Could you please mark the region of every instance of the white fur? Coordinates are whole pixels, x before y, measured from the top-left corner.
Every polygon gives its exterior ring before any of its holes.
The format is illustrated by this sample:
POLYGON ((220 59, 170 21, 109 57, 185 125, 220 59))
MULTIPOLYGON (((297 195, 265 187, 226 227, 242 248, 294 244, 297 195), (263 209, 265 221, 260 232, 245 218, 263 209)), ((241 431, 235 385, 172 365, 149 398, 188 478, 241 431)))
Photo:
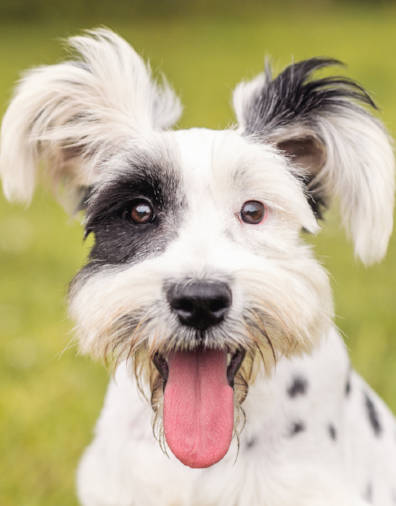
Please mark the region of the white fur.
POLYGON ((389 138, 381 124, 366 114, 354 113, 352 109, 349 115, 324 118, 320 126, 320 134, 325 141, 328 151, 328 159, 320 178, 328 188, 328 193, 339 199, 341 217, 346 228, 352 236, 356 254, 364 263, 369 264, 381 260, 385 255, 393 226, 394 184, 394 158, 389 138))

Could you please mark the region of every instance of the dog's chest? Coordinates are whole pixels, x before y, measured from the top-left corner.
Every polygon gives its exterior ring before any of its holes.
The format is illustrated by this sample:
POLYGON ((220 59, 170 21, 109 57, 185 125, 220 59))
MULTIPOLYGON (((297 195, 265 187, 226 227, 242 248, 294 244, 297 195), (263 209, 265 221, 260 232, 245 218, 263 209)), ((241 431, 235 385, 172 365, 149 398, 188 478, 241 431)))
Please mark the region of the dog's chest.
MULTIPOLYGON (((128 498, 135 497, 137 504, 148 506, 159 504, 189 506, 228 506, 235 503, 239 506, 289 504, 290 495, 305 487, 305 482, 316 483, 322 488, 330 476, 330 483, 345 483, 361 496, 369 493, 381 498, 380 506, 390 504, 392 476, 384 474, 396 466, 395 424, 387 409, 356 374, 350 370, 348 358, 341 340, 334 331, 312 356, 279 362, 272 378, 259 378, 251 388, 245 403, 246 424, 239 436, 239 443, 235 440, 225 458, 210 468, 197 470, 185 467, 171 455, 165 456, 152 432, 152 412, 148 404, 139 397, 136 386, 123 365, 118 369, 115 382, 111 383, 102 413, 97 426, 97 436, 83 459, 82 467, 93 468, 92 460, 113 472, 104 472, 106 489, 116 489, 121 496, 117 496, 117 504, 130 504, 128 498)), ((92 475, 98 484, 97 469, 92 475)))

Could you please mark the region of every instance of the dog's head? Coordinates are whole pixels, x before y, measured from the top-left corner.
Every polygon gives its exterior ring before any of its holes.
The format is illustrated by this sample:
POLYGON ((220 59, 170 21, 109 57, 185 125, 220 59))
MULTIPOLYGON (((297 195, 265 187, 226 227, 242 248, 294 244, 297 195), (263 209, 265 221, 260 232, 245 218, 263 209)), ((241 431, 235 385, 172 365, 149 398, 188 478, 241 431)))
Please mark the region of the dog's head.
POLYGON ((224 132, 201 129, 169 131, 181 113, 181 105, 165 81, 160 86, 153 81, 148 67, 126 42, 108 30, 98 30, 70 40, 77 53, 75 60, 29 71, 22 80, 3 120, 0 165, 6 197, 29 202, 34 190, 37 166, 42 162, 56 189, 76 209, 85 210, 85 232, 96 237, 88 263, 70 284, 70 307, 82 351, 119 360, 130 359, 141 389, 149 393, 159 426, 164 427, 167 442, 178 458, 192 467, 205 467, 219 460, 226 453, 239 418, 239 408, 262 365, 267 373, 279 358, 309 352, 331 326, 332 304, 327 275, 301 237, 301 231, 316 232, 321 211, 337 198, 344 223, 354 242, 356 254, 367 264, 383 258, 392 228, 393 190, 393 154, 385 130, 361 105, 374 105, 362 87, 343 77, 312 78, 313 71, 339 62, 316 58, 291 65, 274 79, 269 68, 254 80, 238 85, 233 96, 238 125, 224 132))

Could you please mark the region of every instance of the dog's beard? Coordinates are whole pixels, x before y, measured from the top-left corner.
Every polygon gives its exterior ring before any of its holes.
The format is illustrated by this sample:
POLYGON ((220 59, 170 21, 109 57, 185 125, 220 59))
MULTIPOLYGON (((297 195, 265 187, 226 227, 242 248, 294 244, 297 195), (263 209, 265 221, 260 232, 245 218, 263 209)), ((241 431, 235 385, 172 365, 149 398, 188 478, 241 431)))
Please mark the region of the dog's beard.
POLYGON ((220 460, 227 453, 233 436, 238 436, 245 422, 243 403, 250 387, 262 367, 269 374, 280 355, 295 354, 296 340, 287 324, 279 315, 253 307, 244 311, 242 317, 234 320, 230 317, 220 325, 201 332, 173 323, 164 324, 165 318, 158 318, 151 305, 147 310, 131 315, 123 315, 115 321, 109 333, 112 337, 105 348, 105 357, 115 365, 127 359, 136 378, 138 388, 151 404, 154 414, 154 429, 164 451, 168 446, 180 461, 191 467, 207 467, 220 460))
POLYGON ((269 374, 279 358, 310 352, 321 336, 326 335, 331 320, 332 308, 327 276, 316 262, 295 259, 291 262, 278 263, 260 273, 255 270, 242 270, 233 286, 233 305, 225 319, 219 324, 201 332, 181 324, 164 298, 162 289, 163 281, 142 268, 141 276, 137 276, 136 270, 115 272, 101 273, 90 278, 80 277, 71 289, 71 311, 78 324, 76 329, 80 342, 80 349, 97 357, 102 356, 115 367, 122 361, 126 361, 136 377, 138 388, 151 403, 154 414, 154 431, 165 450, 167 445, 188 465, 200 466, 213 464, 226 451, 233 435, 237 437, 244 425, 243 403, 250 388, 261 369, 269 374), (192 428, 194 416, 178 423, 175 412, 188 413, 192 411, 219 420, 201 425, 220 431, 226 425, 227 437, 222 434, 221 450, 207 459, 207 447, 203 448, 201 457, 185 458, 173 444, 173 437, 188 440, 189 432, 193 432, 193 446, 197 448, 206 436, 192 428), (208 398, 222 397, 223 409, 228 412, 226 424, 217 411, 210 408, 210 400, 198 403, 195 391, 202 385, 208 398), (184 426, 185 430, 168 438, 168 427, 184 426))

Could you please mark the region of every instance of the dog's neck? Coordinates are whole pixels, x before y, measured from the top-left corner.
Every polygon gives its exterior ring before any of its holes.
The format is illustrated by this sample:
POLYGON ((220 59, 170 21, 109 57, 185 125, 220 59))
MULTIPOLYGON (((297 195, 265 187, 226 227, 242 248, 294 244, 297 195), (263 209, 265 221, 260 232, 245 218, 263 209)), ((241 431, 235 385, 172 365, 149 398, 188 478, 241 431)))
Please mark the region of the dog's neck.
POLYGON ((329 423, 337 410, 338 404, 344 397, 347 387, 351 367, 345 345, 334 326, 322 339, 311 354, 293 358, 280 358, 270 377, 261 372, 255 382, 249 389, 249 393, 243 405, 246 417, 246 424, 244 432, 249 440, 254 439, 255 434, 264 434, 268 432, 274 438, 285 436, 283 431, 303 429, 297 424, 307 424, 309 420, 302 420, 299 413, 302 405, 308 403, 312 406, 312 413, 318 407, 325 418, 328 412, 329 423), (328 392, 327 399, 323 398, 323 391, 328 392), (284 420, 284 425, 279 421, 284 420))

